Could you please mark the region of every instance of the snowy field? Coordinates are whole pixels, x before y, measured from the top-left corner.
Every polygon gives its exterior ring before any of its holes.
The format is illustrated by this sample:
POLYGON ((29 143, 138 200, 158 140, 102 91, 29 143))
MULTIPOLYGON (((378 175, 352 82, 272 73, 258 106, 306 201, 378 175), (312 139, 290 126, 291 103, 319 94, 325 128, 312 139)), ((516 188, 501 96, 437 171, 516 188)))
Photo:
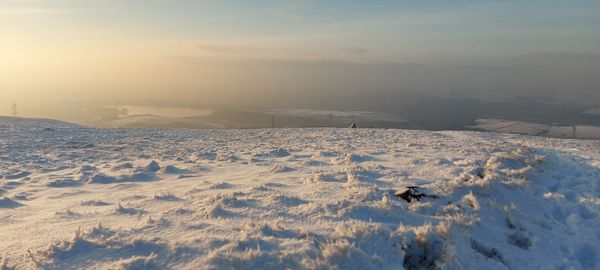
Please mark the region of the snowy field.
POLYGON ((93 129, 49 121, 0 118, 0 269, 408 269, 600 269, 600 142, 542 138, 491 133, 353 129, 165 130, 93 129))
POLYGON ((538 123, 517 121, 498 119, 478 119, 475 126, 471 127, 476 129, 491 132, 523 134, 557 138, 588 139, 600 139, 600 127, 596 126, 574 125, 576 126, 559 126, 542 124, 538 123))

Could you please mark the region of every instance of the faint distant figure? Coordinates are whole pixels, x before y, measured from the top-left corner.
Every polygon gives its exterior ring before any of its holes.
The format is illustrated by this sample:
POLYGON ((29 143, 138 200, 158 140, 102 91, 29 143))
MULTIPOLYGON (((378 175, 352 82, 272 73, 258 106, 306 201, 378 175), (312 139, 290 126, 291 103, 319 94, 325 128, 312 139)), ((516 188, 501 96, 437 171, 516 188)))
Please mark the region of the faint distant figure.
POLYGON ((118 109, 118 117, 121 118, 126 118, 129 114, 129 110, 126 108, 122 108, 118 109))
POLYGON ((353 123, 350 127, 351 128, 355 128, 353 129, 357 128, 357 124, 355 123, 353 123))
POLYGON ((18 117, 18 109, 17 105, 13 100, 12 109, 12 116, 14 117, 18 117))
POLYGON ((275 116, 273 113, 271 116, 271 128, 274 128, 275 126, 275 116))

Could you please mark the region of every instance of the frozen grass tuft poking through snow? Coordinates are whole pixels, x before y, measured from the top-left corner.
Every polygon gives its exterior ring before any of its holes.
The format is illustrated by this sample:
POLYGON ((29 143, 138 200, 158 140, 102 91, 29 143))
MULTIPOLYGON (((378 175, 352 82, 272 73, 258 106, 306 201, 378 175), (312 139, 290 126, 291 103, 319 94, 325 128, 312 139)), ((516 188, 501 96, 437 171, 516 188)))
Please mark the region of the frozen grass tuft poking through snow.
POLYGON ((20 126, 0 121, 0 227, 2 231, 0 269, 382 269, 600 269, 600 236, 597 229, 600 225, 600 141, 565 140, 485 133, 342 129, 216 130, 112 130, 63 125, 55 127, 53 132, 43 132, 48 123, 39 126, 34 122, 20 126))

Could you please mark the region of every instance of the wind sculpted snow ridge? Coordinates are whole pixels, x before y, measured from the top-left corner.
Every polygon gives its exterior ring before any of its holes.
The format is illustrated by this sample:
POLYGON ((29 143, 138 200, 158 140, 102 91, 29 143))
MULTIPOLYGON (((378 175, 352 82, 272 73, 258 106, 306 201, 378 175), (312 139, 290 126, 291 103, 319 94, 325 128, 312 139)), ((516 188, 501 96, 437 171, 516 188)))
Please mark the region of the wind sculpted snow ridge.
POLYGON ((25 127, 12 123, 1 123, 5 128, 0 129, 0 223, 2 239, 0 243, 0 269, 426 269, 599 269, 600 184, 600 144, 596 141, 563 140, 486 133, 351 129, 205 130, 113 130, 109 129, 25 127))

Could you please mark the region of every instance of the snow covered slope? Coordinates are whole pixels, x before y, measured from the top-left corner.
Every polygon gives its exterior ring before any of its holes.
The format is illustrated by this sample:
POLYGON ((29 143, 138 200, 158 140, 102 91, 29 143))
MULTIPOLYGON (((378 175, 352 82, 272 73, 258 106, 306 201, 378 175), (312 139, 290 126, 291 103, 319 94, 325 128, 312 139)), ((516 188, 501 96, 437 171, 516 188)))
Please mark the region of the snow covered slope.
POLYGON ((565 140, 485 133, 344 129, 212 130, 117 130, 76 127, 50 128, 1 120, 0 128, 0 268, 85 269, 494 269, 600 269, 600 143, 596 141, 565 140))
POLYGON ((81 127, 79 125, 51 119, 29 118, 18 117, 4 116, 0 116, 0 124, 3 129, 14 128, 45 128, 50 129, 59 128, 70 128, 81 127))
POLYGON ((169 127, 188 128, 202 129, 211 128, 215 129, 218 128, 224 128, 224 124, 213 123, 206 121, 201 121, 185 118, 164 116, 144 115, 140 115, 136 116, 131 116, 120 119, 107 122, 102 125, 107 127, 116 128, 171 128, 169 127))
POLYGON ((600 139, 600 127, 596 126, 574 125, 576 126, 561 126, 551 125, 529 122, 515 121, 499 119, 478 119, 475 126, 470 127, 479 130, 503 133, 510 133, 532 135, 559 138, 600 139))

